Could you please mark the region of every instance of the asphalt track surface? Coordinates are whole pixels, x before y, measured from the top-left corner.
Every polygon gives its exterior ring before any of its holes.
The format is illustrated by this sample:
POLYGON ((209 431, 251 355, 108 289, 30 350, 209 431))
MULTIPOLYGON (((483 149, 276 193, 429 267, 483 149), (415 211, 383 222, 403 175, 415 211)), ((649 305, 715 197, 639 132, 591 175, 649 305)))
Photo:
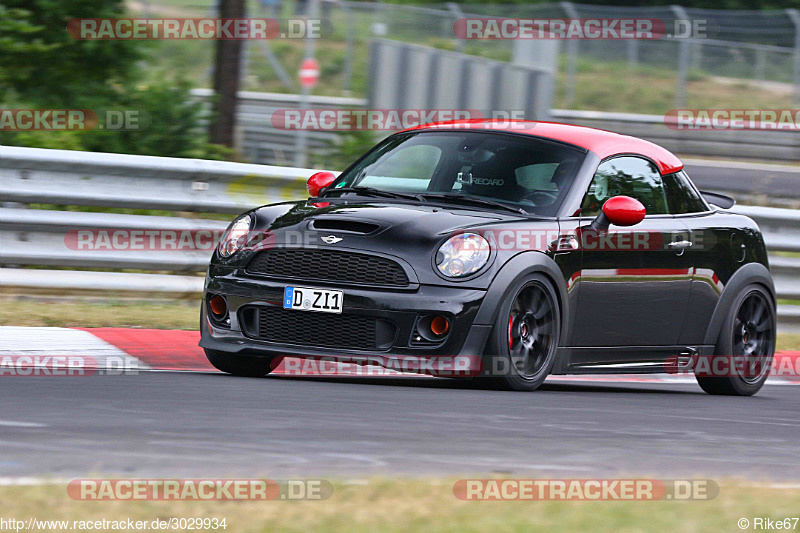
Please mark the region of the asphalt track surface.
POLYGON ((7 376, 0 378, 0 478, 39 477, 70 479, 89 476, 140 477, 287 477, 357 479, 378 475, 465 475, 491 473, 568 478, 643 476, 680 477, 740 477, 756 480, 799 480, 800 388, 768 384, 755 398, 711 397, 692 384, 549 382, 534 394, 477 390, 469 382, 420 377, 299 378, 295 377, 239 378, 216 373, 146 372, 135 375, 77 377, 7 376))

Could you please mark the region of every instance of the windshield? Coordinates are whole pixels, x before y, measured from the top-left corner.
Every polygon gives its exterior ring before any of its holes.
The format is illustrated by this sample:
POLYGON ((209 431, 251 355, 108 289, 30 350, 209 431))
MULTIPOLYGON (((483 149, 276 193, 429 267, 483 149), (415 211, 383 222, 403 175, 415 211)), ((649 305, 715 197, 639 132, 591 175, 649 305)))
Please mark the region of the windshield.
MULTIPOLYGON (((340 176, 328 189, 360 187, 417 195, 422 200, 436 201, 445 197, 450 200, 466 197, 498 202, 523 210, 527 213, 548 216, 555 215, 568 190, 585 155, 581 150, 538 138, 486 132, 463 131, 428 132, 398 134, 386 140, 340 176)), ((480 205, 474 201, 471 206, 480 205)), ((488 209, 491 202, 485 202, 488 209)))

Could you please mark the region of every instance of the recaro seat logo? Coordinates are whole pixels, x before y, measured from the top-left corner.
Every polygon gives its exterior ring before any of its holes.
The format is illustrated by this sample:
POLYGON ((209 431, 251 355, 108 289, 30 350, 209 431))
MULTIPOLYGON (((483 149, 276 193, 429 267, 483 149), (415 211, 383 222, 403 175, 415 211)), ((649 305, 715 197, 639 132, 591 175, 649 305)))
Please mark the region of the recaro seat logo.
POLYGON ((482 185, 497 186, 501 186, 505 183, 503 179, 478 178, 471 178, 471 184, 482 185))

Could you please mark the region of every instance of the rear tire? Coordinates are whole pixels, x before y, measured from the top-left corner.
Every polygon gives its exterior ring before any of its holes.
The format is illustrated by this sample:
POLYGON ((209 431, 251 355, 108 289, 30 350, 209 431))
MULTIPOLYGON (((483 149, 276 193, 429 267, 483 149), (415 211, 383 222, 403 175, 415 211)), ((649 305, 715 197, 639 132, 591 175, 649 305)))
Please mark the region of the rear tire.
POLYGON ((547 278, 540 274, 530 274, 514 284, 507 293, 500 306, 496 320, 483 357, 484 369, 478 380, 479 386, 507 390, 530 391, 537 389, 547 378, 555 362, 561 329, 560 310, 556 292, 547 278))
POLYGON ((706 392, 713 395, 726 395, 749 396, 759 391, 769 375, 775 350, 776 322, 774 305, 770 295, 761 285, 751 284, 744 288, 734 301, 722 326, 715 350, 716 357, 728 357, 729 361, 722 367, 733 370, 733 367, 745 369, 744 374, 721 377, 696 376, 699 385, 706 392))
POLYGON ((206 356, 211 364, 220 371, 237 376, 244 377, 262 377, 269 373, 273 370, 272 362, 273 358, 265 358, 244 356, 208 349, 204 349, 206 356))

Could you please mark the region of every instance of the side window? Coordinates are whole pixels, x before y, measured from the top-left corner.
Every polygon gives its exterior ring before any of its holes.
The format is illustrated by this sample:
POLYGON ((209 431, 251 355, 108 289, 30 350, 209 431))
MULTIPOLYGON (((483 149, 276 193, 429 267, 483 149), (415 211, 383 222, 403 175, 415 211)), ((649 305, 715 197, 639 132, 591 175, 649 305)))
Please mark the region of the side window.
POLYGON ((682 214, 704 212, 709 210, 710 208, 689 181, 685 173, 682 171, 668 175, 663 178, 669 210, 670 214, 682 214))
POLYGON ((656 166, 651 162, 643 158, 630 156, 623 156, 614 158, 601 163, 596 172, 581 206, 581 214, 585 216, 596 216, 600 211, 604 202, 613 196, 624 195, 632 197, 640 201, 645 207, 648 215, 663 214, 668 214, 667 200, 662 179, 656 166))

